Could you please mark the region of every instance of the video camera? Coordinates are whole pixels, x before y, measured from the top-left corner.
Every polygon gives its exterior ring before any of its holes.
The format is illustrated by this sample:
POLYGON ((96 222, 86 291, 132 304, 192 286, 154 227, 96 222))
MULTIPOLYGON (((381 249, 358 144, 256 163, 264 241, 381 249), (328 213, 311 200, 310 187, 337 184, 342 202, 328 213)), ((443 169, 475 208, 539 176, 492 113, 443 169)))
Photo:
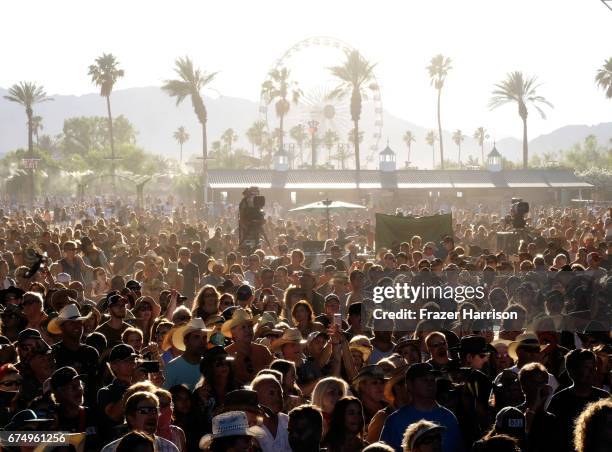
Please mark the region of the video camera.
POLYGON ((265 215, 263 208, 265 205, 265 197, 259 194, 259 189, 256 187, 250 187, 243 192, 243 198, 239 205, 239 216, 238 220, 239 230, 239 249, 245 254, 250 254, 255 250, 260 247, 260 240, 263 233, 263 226, 265 222, 265 215))

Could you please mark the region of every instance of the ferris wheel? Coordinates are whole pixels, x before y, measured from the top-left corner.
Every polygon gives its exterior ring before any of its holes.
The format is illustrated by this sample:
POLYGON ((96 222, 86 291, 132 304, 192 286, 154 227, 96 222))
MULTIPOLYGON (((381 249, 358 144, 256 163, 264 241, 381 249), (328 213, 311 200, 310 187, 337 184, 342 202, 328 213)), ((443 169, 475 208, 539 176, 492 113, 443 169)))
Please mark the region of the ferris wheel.
MULTIPOLYGON (((350 95, 340 99, 328 97, 339 82, 329 71, 329 67, 341 65, 348 52, 355 50, 352 46, 335 38, 327 37, 312 37, 297 43, 288 49, 275 63, 272 69, 288 68, 291 80, 296 83, 301 93, 297 104, 291 104, 289 111, 284 118, 284 142, 295 147, 295 143, 289 131, 294 127, 300 125, 312 133, 313 129, 310 125, 316 124, 316 141, 322 145, 323 137, 330 131, 337 140, 337 145, 345 146, 352 150, 353 145, 349 143, 353 127, 350 110, 350 95)), ((379 82, 374 77, 373 81, 366 87, 359 124, 360 133, 363 137, 360 146, 363 168, 375 161, 382 135, 383 113, 379 82)), ((263 95, 260 100, 260 119, 267 124, 268 131, 272 131, 279 127, 279 121, 275 112, 274 103, 269 104, 263 95)))

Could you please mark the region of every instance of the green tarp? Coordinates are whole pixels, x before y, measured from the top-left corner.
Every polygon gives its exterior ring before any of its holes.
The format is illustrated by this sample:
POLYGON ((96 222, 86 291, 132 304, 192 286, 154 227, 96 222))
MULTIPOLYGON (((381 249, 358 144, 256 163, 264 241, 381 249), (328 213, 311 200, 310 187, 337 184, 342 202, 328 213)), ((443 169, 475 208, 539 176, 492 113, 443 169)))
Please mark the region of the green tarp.
POLYGON ((397 248, 401 242, 409 242, 414 235, 418 235, 422 238, 424 242, 433 241, 437 243, 446 235, 453 236, 452 227, 452 214, 447 214, 413 218, 408 218, 391 215, 380 214, 376 214, 375 243, 376 249, 384 248, 397 248))

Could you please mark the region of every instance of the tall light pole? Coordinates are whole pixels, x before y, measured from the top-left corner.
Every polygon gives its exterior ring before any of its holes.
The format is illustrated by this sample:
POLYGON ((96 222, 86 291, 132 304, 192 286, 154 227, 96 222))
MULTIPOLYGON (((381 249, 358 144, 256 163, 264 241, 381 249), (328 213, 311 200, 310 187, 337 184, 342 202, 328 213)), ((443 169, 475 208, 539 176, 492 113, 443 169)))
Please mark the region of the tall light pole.
POLYGON ((307 124, 309 127, 309 131, 311 135, 311 153, 312 167, 315 168, 317 159, 316 156, 316 134, 319 126, 319 122, 315 120, 310 120, 307 124))

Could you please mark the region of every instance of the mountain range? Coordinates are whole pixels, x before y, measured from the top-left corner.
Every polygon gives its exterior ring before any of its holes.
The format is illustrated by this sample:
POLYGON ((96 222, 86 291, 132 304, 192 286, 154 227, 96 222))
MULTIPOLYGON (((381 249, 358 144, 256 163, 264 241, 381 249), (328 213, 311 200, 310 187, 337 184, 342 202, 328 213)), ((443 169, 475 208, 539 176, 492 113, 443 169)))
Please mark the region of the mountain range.
MULTIPOLYGON (((134 126, 138 132, 137 143, 149 152, 177 159, 179 146, 173 138, 173 132, 181 125, 186 128, 191 138, 184 146, 184 156, 201 153, 201 130, 188 99, 177 107, 174 100, 157 87, 142 87, 114 91, 111 98, 113 116, 124 115, 134 126)), ((250 151, 251 147, 244 134, 254 121, 261 119, 257 102, 238 98, 222 96, 204 99, 209 113, 208 128, 209 142, 218 139, 224 130, 231 127, 239 134, 237 145, 250 151)), ((54 101, 35 105, 35 114, 43 117, 43 134, 56 135, 62 132, 63 123, 66 118, 80 116, 106 116, 106 102, 97 92, 80 96, 64 95, 53 95, 54 101)), ((432 149, 423 140, 428 129, 383 111, 382 116, 383 125, 378 147, 381 151, 387 143, 397 154, 398 167, 403 165, 407 157, 407 148, 402 138, 406 130, 412 130, 417 141, 412 145, 411 164, 423 168, 432 166, 432 149)), ((608 143, 612 136, 612 121, 592 126, 584 125, 568 125, 530 140, 530 154, 539 154, 567 149, 591 134, 595 135, 600 143, 608 143)), ((0 88, 0 155, 27 145, 25 110, 20 105, 2 99, 8 90, 0 88)), ((521 161, 522 145, 520 140, 511 137, 498 140, 495 146, 505 158, 512 161, 521 161)), ((471 136, 474 131, 464 131, 467 136, 462 145, 462 161, 470 155, 480 159, 480 147, 471 136)), ((452 141, 452 132, 444 131, 445 155, 456 161, 458 149, 452 141)), ((365 105, 361 126, 369 137, 375 132, 373 116, 365 105)), ((272 116, 270 127, 277 127, 278 120, 272 116)), ((373 151, 365 150, 364 160, 370 155, 375 158, 373 151)), ((491 149, 492 143, 485 144, 485 154, 491 149)), ((375 165, 371 158, 368 166, 373 169, 375 165)))

